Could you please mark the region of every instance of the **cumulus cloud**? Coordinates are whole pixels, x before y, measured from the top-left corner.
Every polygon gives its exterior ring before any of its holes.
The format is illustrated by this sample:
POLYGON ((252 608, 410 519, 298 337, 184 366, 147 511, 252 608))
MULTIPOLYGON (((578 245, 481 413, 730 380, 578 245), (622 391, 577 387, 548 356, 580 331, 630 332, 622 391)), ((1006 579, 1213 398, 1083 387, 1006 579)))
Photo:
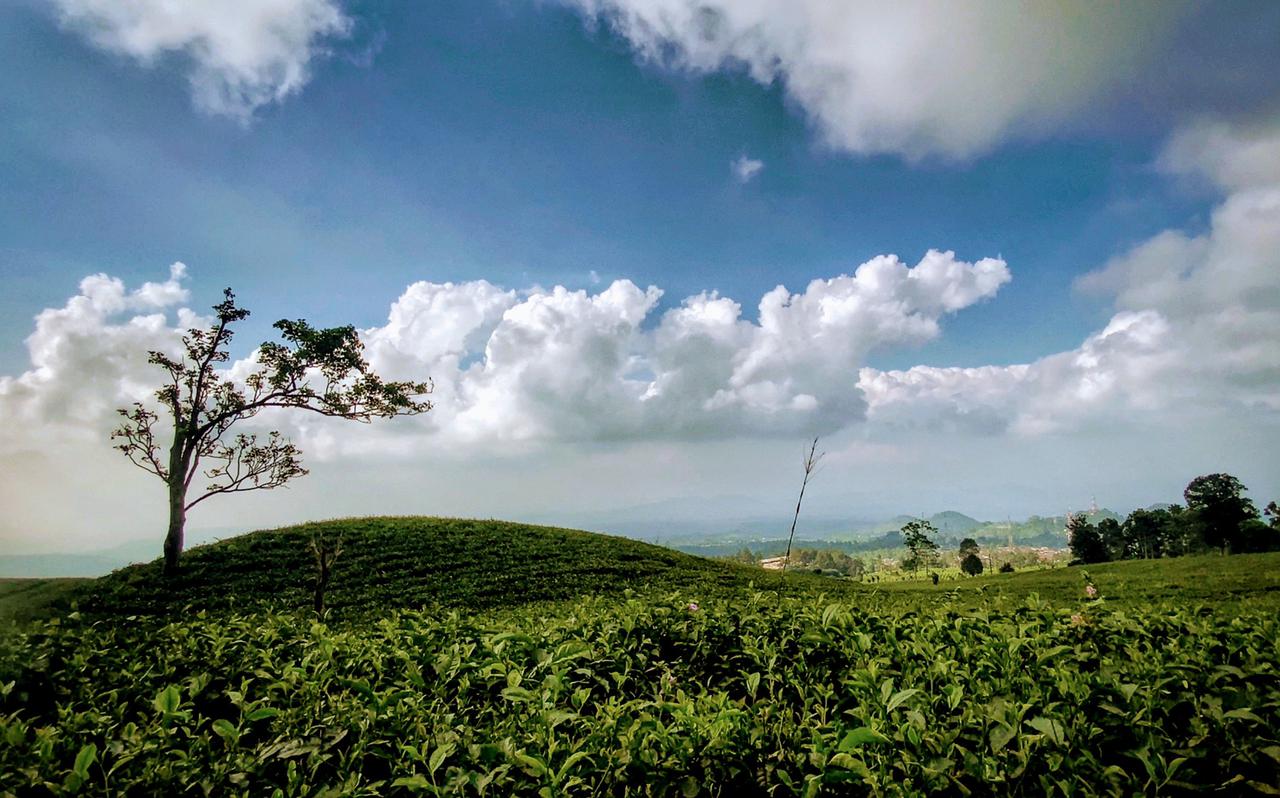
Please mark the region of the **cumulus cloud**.
POLYGON ((1099 419, 1163 419, 1196 413, 1272 414, 1280 410, 1280 289, 1274 277, 1280 273, 1280 174, 1271 166, 1280 161, 1280 137, 1272 130, 1239 130, 1217 124, 1197 126, 1174 136, 1160 162, 1169 168, 1212 180, 1228 194, 1212 214, 1208 230, 1198 235, 1176 230, 1163 231, 1077 280, 1080 291, 1113 298, 1117 311, 1106 327, 1072 351, 1052 355, 1030 364, 972 369, 919 367, 901 371, 862 370, 859 383, 867 398, 870 419, 909 425, 953 424, 1031 434, 1075 428, 1099 419))
POLYGON ((198 316, 187 309, 179 313, 176 327, 170 326, 165 309, 188 300, 188 290, 182 285, 187 269, 181 262, 171 265, 169 279, 161 283, 149 282, 130 292, 121 280, 101 273, 81 280, 78 293, 61 308, 43 310, 36 318, 36 329, 26 340, 32 368, 17 377, 0 377, 0 416, 4 421, 0 437, 40 436, 39 425, 76 420, 98 420, 110 413, 114 407, 144 398, 154 390, 154 376, 145 361, 147 350, 172 351, 180 341, 180 331, 198 322, 198 316))
POLYGON ((858 367, 874 348, 927 341, 939 334, 940 318, 994 295, 1010 277, 1005 263, 991 258, 967 264, 950 253, 931 251, 913 268, 893 256, 881 256, 859 266, 852 274, 814 282, 795 295, 780 285, 759 300, 757 322, 744 318, 740 303, 713 293, 692 296, 654 320, 652 315, 663 292, 619 279, 597 294, 563 288, 502 291, 483 281, 459 284, 415 283, 396 303, 387 325, 364 331, 372 363, 397 376, 429 373, 436 383, 436 409, 420 422, 467 441, 635 439, 646 437, 718 437, 737 434, 771 435, 838 428, 860 420, 864 405, 854 386, 858 367))
POLYGON ((325 40, 347 35, 353 25, 336 0, 222 0, 218 2, 175 3, 168 0, 54 0, 64 25, 81 33, 99 48, 151 64, 166 55, 177 54, 184 58, 194 102, 203 111, 248 121, 257 108, 279 101, 301 89, 308 80, 312 61, 323 52, 325 40))
MULTIPOLYGON (((757 320, 745 318, 740 303, 710 292, 691 297, 659 316, 655 311, 663 291, 620 280, 593 292, 560 286, 514 291, 484 281, 411 284, 391 306, 387 324, 361 332, 371 364, 388 378, 433 379, 435 408, 430 414, 370 429, 300 413, 265 415, 258 421, 286 429, 312 454, 323 457, 360 453, 410 457, 433 439, 476 445, 646 439, 724 438, 737 435, 768 436, 839 429, 861 420, 865 405, 856 387, 857 369, 875 348, 924 342, 939 335, 941 318, 994 295, 1011 276, 1002 260, 963 262, 949 252, 930 251, 913 267, 890 255, 871 259, 849 275, 813 281, 798 294, 779 286, 759 299, 757 320)), ((185 304, 185 266, 174 264, 169 280, 129 291, 120 280, 102 275, 89 276, 63 308, 43 311, 28 342, 33 367, 21 376, 0 378, 0 416, 7 431, 0 443, 10 452, 29 447, 46 426, 82 431, 85 438, 100 439, 114 422, 113 408, 150 397, 159 376, 144 360, 147 349, 175 350, 182 330, 201 321, 185 304)), ((254 368, 252 356, 229 366, 229 375, 242 377, 254 368)))
POLYGON ((1094 6, 1086 13, 1065 4, 1025 4, 1014 9, 999 0, 951 4, 919 0, 891 3, 810 0, 568 0, 593 20, 601 20, 629 42, 641 58, 661 65, 698 72, 741 70, 763 85, 780 84, 789 98, 805 111, 829 146, 853 152, 962 157, 982 152, 1010 134, 1047 129, 1069 118, 1086 103, 1124 79, 1160 43, 1179 16, 1184 4, 1143 2, 1094 6))
POLYGON ((740 156, 731 162, 731 170, 736 179, 741 183, 746 183, 753 179, 764 167, 763 161, 749 158, 745 154, 740 156))

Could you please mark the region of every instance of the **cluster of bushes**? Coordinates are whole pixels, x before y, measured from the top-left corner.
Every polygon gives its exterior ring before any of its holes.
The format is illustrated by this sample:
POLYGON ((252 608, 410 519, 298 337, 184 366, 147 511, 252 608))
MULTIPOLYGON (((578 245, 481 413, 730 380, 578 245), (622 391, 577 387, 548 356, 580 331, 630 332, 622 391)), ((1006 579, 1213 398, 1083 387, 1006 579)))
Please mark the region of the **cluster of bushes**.
POLYGON ((1238 478, 1220 473, 1198 477, 1189 483, 1183 494, 1186 504, 1135 510, 1123 522, 1106 518, 1093 525, 1083 514, 1070 517, 1067 528, 1069 543, 1075 562, 1093 563, 1130 559, 1150 559, 1216 551, 1226 554, 1280 550, 1280 511, 1274 501, 1265 508, 1266 522, 1260 515, 1252 501, 1244 496, 1245 488, 1238 478))

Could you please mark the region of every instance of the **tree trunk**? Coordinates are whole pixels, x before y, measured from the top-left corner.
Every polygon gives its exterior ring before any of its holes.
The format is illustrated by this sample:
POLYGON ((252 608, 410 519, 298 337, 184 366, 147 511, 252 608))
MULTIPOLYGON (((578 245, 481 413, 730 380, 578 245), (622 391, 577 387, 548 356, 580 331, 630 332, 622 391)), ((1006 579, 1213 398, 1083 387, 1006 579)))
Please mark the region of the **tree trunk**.
POLYGON ((180 481, 177 485, 169 485, 169 525, 163 548, 164 552, 164 561, 163 574, 167 577, 177 575, 179 568, 179 560, 184 547, 185 515, 185 492, 180 481))
POLYGON ((322 554, 319 566, 319 570, 316 577, 314 589, 313 603, 314 611, 319 615, 323 615, 325 607, 325 603, 324 598, 329 580, 329 565, 324 560, 322 554))

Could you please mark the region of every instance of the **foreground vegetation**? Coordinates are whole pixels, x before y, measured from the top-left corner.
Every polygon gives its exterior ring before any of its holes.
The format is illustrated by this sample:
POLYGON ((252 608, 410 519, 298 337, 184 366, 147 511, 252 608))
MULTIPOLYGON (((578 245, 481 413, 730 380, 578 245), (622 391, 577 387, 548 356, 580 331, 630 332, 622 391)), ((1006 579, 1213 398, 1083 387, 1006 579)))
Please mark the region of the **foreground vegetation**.
MULTIPOLYGON (((420 520, 417 529, 470 529, 477 561, 457 579, 459 594, 486 607, 462 610, 447 589, 428 590, 427 565, 410 563, 382 579, 388 594, 441 597, 441 603, 375 613, 361 598, 380 597, 362 563, 339 561, 333 591, 346 591, 340 611, 317 620, 296 575, 276 570, 279 591, 263 576, 242 576, 258 603, 185 610, 138 601, 155 612, 124 619, 118 614, 134 571, 120 572, 80 595, 100 602, 97 609, 27 626, 0 641, 0 794, 475 795, 1163 794, 1204 790, 1227 794, 1267 794, 1280 780, 1280 554, 1204 557, 1089 567, 1098 598, 1088 598, 1080 568, 989 576, 949 584, 899 583, 881 588, 796 574, 786 576, 674 555, 667 578, 644 544, 558 530, 530 530, 529 552, 556 538, 600 558, 551 587, 561 562, 526 565, 529 590, 501 601, 481 588, 481 574, 526 545, 506 524, 420 520), (629 551, 643 576, 628 579, 607 570, 629 551), (593 566, 603 589, 590 596, 593 566)), ((232 577, 235 562, 263 567, 303 533, 295 528, 192 552, 189 560, 232 577)), ((414 528, 410 519, 368 519, 369 537, 414 528)), ((186 596, 199 598, 202 577, 193 564, 186 596)))

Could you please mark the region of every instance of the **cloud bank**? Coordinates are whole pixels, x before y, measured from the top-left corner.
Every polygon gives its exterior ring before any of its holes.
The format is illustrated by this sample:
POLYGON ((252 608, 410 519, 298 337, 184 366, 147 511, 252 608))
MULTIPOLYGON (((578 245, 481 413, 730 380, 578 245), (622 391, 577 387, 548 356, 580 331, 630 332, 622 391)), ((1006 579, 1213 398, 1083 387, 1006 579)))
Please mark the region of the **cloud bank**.
POLYGON ((742 71, 762 85, 781 84, 788 98, 806 113, 828 146, 856 153, 895 153, 914 158, 930 155, 964 157, 980 153, 1012 134, 1050 130, 1126 78, 1157 49, 1180 15, 1185 4, 1143 2, 1093 5, 1084 13, 1074 5, 1041 3, 1012 6, 998 0, 965 3, 802 0, 566 0, 593 21, 600 21, 625 39, 644 61, 695 72, 742 71))
POLYGON ((1213 181, 1225 195, 1202 234, 1167 229, 1076 280, 1079 291, 1112 299, 1117 311, 1108 324, 1073 351, 1055 354, 1029 364, 978 368, 939 368, 920 366, 902 371, 862 370, 859 382, 873 421, 912 425, 950 424, 1030 434, 1074 429, 1097 420, 1165 421, 1227 412, 1249 418, 1272 418, 1280 409, 1280 208, 1280 126, 1246 129, 1201 123, 1175 134, 1160 161, 1170 171, 1213 181))
MULTIPOLYGON (((655 311, 663 291, 621 279, 595 293, 560 286, 513 291, 482 281, 460 283, 415 282, 392 304, 386 325, 362 331, 370 363, 388 378, 433 378, 436 409, 388 437, 293 413, 277 420, 322 453, 411 449, 423 435, 483 446, 519 442, 710 438, 825 433, 861 420, 866 408, 856 385, 857 370, 870 352, 883 347, 918 344, 938 336, 943 317, 991 297, 1011 278, 1006 264, 996 259, 962 262, 953 253, 930 251, 913 267, 890 255, 871 259, 850 274, 812 282, 799 294, 778 286, 758 301, 758 320, 746 319, 740 303, 713 293, 696 294, 659 316, 655 311)), ((89 276, 63 308, 43 311, 27 343, 33 367, 20 376, 0 378, 0 418, 104 431, 116 406, 149 398, 158 377, 144 361, 147 349, 173 350, 183 328, 200 322, 198 314, 182 306, 172 327, 163 311, 188 301, 183 264, 173 265, 169 280, 128 291, 120 280, 103 275, 89 276)), ((252 356, 229 367, 233 376, 252 369, 252 356)), ((17 425, 7 425, 10 449, 24 434, 17 425)))
POLYGON ((229 116, 246 123, 258 108, 279 101, 300 90, 309 79, 311 62, 324 51, 325 41, 349 34, 352 24, 336 0, 227 0, 187 3, 164 0, 53 0, 65 26, 80 33, 102 50, 124 55, 148 65, 171 53, 183 57, 195 106, 208 113, 229 116))

